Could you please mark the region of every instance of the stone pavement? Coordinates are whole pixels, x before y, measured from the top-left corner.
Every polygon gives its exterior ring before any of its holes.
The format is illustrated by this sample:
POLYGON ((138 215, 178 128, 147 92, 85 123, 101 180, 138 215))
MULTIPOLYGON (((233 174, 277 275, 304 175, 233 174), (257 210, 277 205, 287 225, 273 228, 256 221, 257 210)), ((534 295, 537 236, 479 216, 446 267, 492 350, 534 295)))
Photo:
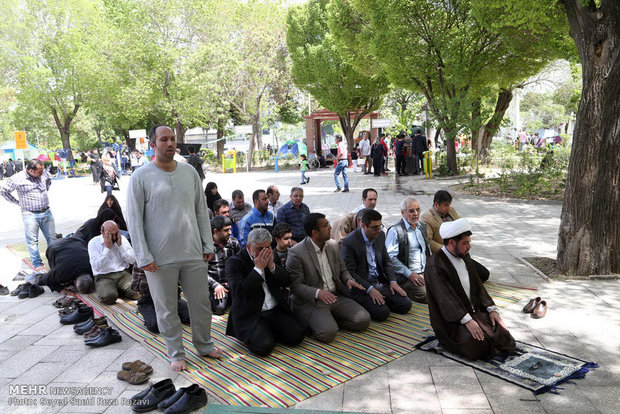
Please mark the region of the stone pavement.
MULTIPOLYGON (((298 404, 297 408, 384 413, 452 412, 481 413, 545 412, 552 413, 610 413, 618 411, 620 376, 620 281, 581 281, 547 282, 520 261, 518 257, 555 255, 561 206, 556 203, 527 202, 456 196, 452 205, 474 226, 472 254, 491 270, 491 279, 499 282, 539 288, 538 294, 548 301, 549 309, 546 318, 535 320, 520 312, 525 301, 510 306, 501 312, 516 339, 601 364, 587 379, 564 385, 560 394, 535 395, 516 386, 434 354, 417 351, 298 404)), ((58 296, 47 291, 39 298, 22 300, 6 296, 0 297, 0 413, 66 413, 89 412, 123 413, 131 411, 122 401, 145 387, 129 385, 115 378, 122 362, 140 359, 154 366, 154 380, 171 377, 177 387, 188 385, 188 380, 170 370, 162 360, 154 357, 134 340, 123 335, 123 342, 100 349, 87 349, 71 328, 58 323, 56 309, 49 304, 58 296), (97 387, 106 395, 86 396, 57 395, 18 395, 10 392, 10 385, 45 385, 49 391, 54 387, 97 387), (37 400, 38 406, 17 406, 14 398, 37 400), (67 396, 64 406, 40 406, 44 402, 55 402, 67 396)), ((324 212, 330 220, 359 206, 363 187, 375 187, 379 193, 378 209, 384 216, 384 224, 390 225, 400 218, 398 203, 405 195, 414 194, 424 211, 432 206, 432 193, 453 184, 455 180, 425 180, 418 176, 400 178, 367 176, 350 172, 350 194, 334 193, 333 169, 309 173, 312 182, 305 186, 305 201, 311 210, 324 212)), ((88 177, 54 181, 50 191, 50 200, 58 231, 66 235, 95 214, 104 197, 88 177)), ((217 181, 221 196, 229 198, 233 189, 241 188, 249 200, 254 189, 278 183, 283 203, 287 201, 290 188, 299 182, 299 172, 290 170, 277 173, 270 171, 230 174, 209 174, 206 181, 217 181)), ((18 209, 0 199, 0 283, 13 288, 19 283, 12 280, 21 266, 20 261, 4 246, 23 242, 23 227, 18 209)), ((128 178, 123 176, 117 197, 124 206, 128 178)))

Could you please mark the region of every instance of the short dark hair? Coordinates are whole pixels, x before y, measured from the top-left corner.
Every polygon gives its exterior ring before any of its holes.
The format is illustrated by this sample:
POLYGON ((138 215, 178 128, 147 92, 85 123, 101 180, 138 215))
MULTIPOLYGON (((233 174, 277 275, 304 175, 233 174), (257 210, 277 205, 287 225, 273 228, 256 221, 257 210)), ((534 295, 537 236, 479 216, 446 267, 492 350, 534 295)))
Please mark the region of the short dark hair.
POLYGON ((436 203, 441 204, 439 205, 446 203, 451 203, 452 201, 452 196, 448 191, 444 190, 438 190, 434 195, 433 204, 436 203))
POLYGON ((290 191, 290 195, 291 195, 295 192, 297 191, 301 191, 303 194, 303 188, 299 187, 292 187, 290 191))
POLYGON ((372 191, 373 192, 378 195, 378 193, 375 189, 371 188, 367 188, 363 190, 362 194, 362 198, 365 199, 367 198, 368 194, 368 192, 372 191))
POLYGON ((444 239, 443 242, 444 246, 447 246, 449 242, 449 240, 454 240, 458 243, 463 237, 472 235, 472 233, 471 231, 467 231, 465 232, 460 234, 456 236, 452 237, 448 239, 444 239))
POLYGON ((86 273, 78 276, 75 281, 75 286, 79 293, 87 294, 89 293, 93 290, 94 284, 93 280, 91 275, 86 273))
POLYGON ((387 135, 385 133, 381 133, 380 135, 380 139, 382 137, 384 137, 387 135))
POLYGON ((341 135, 337 134, 336 136, 335 134, 335 140, 343 141, 341 140, 343 139, 341 135))
POLYGON ((382 216, 378 211, 370 209, 364 209, 364 211, 361 218, 362 223, 367 226, 373 221, 381 220, 382 216))
POLYGON ((253 202, 256 202, 259 198, 261 193, 265 193, 265 190, 260 189, 253 191, 252 198, 253 202))
POLYGON ((214 230, 221 231, 225 227, 229 226, 233 225, 232 224, 231 220, 227 217, 219 215, 215 216, 211 219, 211 223, 212 233, 214 230))
POLYGON ((326 217, 323 213, 309 213, 304 219, 303 225, 305 233, 310 237, 312 236, 312 231, 319 229, 318 225, 318 221, 326 217))
POLYGON ((40 160, 36 159, 33 159, 29 161, 26 166, 26 170, 36 170, 39 165, 43 165, 43 164, 40 160))
POLYGON ((155 143, 156 139, 156 130, 160 127, 166 127, 172 130, 168 125, 162 124, 157 124, 150 129, 148 134, 150 143, 155 143))
POLYGON ((223 199, 218 199, 213 203, 213 207, 214 211, 215 212, 220 210, 222 206, 229 206, 229 204, 227 200, 223 199))
POLYGON ((285 222, 281 222, 281 223, 276 224, 272 232, 272 235, 274 239, 276 238, 280 239, 284 237, 287 233, 292 233, 292 228, 289 224, 285 222))
POLYGON ((244 197, 244 194, 242 190, 237 189, 232 192, 232 197, 231 195, 233 202, 236 198, 243 197, 244 197))
POLYGON ((189 146, 188 147, 188 151, 190 154, 195 153, 195 147, 191 145, 189 146))
POLYGON ((397 135, 397 139, 404 138, 405 136, 406 135, 402 132, 401 132, 397 135))

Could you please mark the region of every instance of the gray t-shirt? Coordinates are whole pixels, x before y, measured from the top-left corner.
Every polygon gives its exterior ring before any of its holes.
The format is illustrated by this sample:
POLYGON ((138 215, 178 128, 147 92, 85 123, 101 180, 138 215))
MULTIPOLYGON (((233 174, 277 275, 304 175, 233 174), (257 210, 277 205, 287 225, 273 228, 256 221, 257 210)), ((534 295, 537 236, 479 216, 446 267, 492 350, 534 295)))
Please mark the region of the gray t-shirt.
POLYGON ((138 267, 142 267, 154 262, 161 265, 190 260, 203 260, 203 253, 214 253, 214 248, 206 201, 199 176, 191 165, 177 163, 175 171, 169 172, 161 170, 152 162, 136 170, 131 176, 127 197, 127 223, 138 267))

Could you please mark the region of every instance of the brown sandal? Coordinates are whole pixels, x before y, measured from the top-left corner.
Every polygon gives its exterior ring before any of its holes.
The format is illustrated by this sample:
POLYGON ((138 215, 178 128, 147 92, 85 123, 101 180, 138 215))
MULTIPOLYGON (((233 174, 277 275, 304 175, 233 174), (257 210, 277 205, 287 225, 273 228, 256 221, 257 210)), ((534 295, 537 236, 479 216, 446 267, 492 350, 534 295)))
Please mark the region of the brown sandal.
POLYGON ((139 385, 149 380, 149 376, 143 373, 134 371, 122 370, 117 373, 117 377, 119 380, 126 381, 130 384, 135 385, 139 385))
POLYGON ((139 360, 137 360, 133 362, 126 362, 122 364, 122 369, 128 371, 139 372, 148 375, 152 373, 153 372, 153 368, 149 365, 139 360))

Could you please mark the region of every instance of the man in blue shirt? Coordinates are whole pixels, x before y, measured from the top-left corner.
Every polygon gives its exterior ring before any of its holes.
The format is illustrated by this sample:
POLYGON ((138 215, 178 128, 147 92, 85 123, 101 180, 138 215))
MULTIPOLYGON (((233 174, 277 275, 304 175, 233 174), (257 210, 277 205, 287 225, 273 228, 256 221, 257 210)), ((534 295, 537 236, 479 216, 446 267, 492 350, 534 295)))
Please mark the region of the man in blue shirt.
POLYGON ((427 231, 425 225, 419 221, 421 211, 418 202, 409 196, 402 201, 400 206, 402 219, 387 230, 386 247, 399 284, 406 291, 409 298, 420 303, 426 303, 426 295, 424 277, 424 272, 427 258, 431 255, 431 250, 427 238, 427 231))
POLYGON ((269 201, 267 196, 265 190, 260 189, 255 191, 252 196, 254 206, 251 211, 246 214, 241 220, 239 224, 239 240, 241 247, 245 247, 247 243, 247 237, 250 232, 256 228, 264 228, 271 233, 273 231, 274 223, 274 217, 272 212, 268 211, 268 207, 269 201))
POLYGON ((411 309, 412 304, 406 293, 399 285, 386 249, 381 214, 375 210, 366 209, 362 215, 361 227, 355 230, 342 240, 341 254, 349 273, 357 282, 363 286, 364 290, 351 289, 349 293, 351 298, 361 304, 370 314, 372 319, 376 321, 383 321, 387 319, 390 312, 405 314, 411 309))
POLYGON ((286 222, 291 226, 292 230, 293 238, 296 242, 300 242, 304 239, 306 235, 303 224, 305 218, 310 212, 308 206, 302 202, 304 196, 303 189, 299 187, 292 187, 290 195, 290 201, 283 205, 277 212, 277 223, 286 222))

